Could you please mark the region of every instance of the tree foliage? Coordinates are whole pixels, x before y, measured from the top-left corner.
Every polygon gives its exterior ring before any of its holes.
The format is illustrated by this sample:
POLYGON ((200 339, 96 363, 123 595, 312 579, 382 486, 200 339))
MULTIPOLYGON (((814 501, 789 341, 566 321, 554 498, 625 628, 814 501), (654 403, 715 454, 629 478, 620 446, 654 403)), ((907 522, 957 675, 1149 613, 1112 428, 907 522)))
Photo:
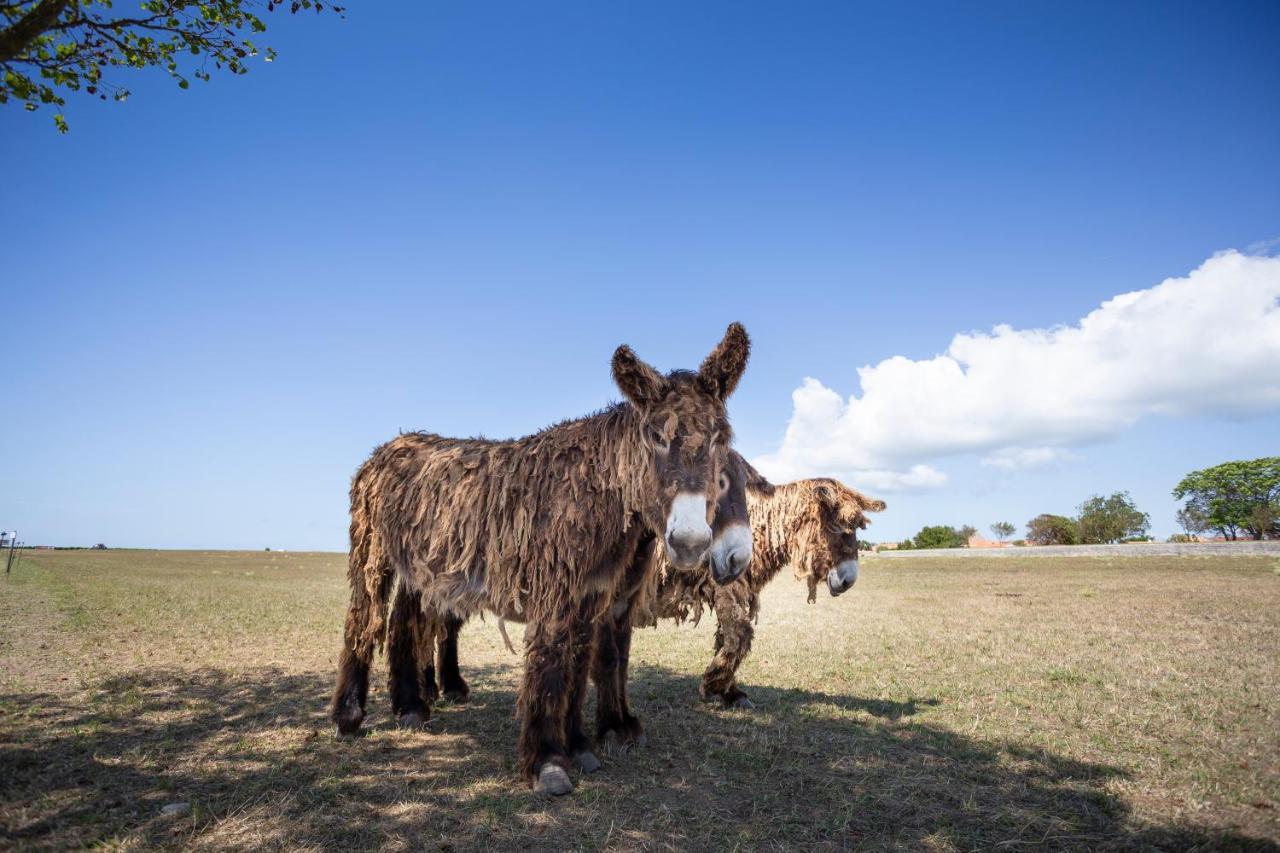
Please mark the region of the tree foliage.
POLYGON ((937 526, 925 526, 914 538, 914 547, 918 549, 935 548, 957 548, 964 547, 967 543, 967 537, 962 537, 959 531, 949 526, 939 525, 937 526))
POLYGON ((1183 529, 1186 540, 1191 541, 1199 534, 1211 528, 1209 522, 1203 511, 1192 503, 1189 503, 1174 514, 1179 526, 1183 529))
POLYGON ((1113 493, 1109 496, 1094 495, 1078 507, 1078 524, 1081 541, 1088 544, 1112 543, 1144 536, 1149 528, 1149 515, 1138 510, 1129 494, 1125 491, 1113 493))
POLYGON ((1080 543, 1080 533, 1078 524, 1075 520, 1064 516, 1049 514, 1042 514, 1027 522, 1027 541, 1036 545, 1073 545, 1080 543))
POLYGON ((991 525, 990 529, 999 541, 1003 541, 1016 532, 1016 528, 1013 524, 1006 521, 1001 521, 991 525))
MULTIPOLYGON (((80 91, 103 100, 124 101, 131 93, 110 79, 121 69, 163 68, 183 90, 192 78, 208 82, 216 70, 238 75, 248 72, 247 60, 261 55, 268 62, 276 57, 271 47, 260 48, 247 36, 265 32, 267 26, 254 10, 261 7, 252 0, 143 0, 138 15, 116 14, 112 0, 0 0, 0 103, 19 102, 30 112, 44 105, 63 107, 67 91, 80 91)), ((289 11, 329 9, 341 15, 343 9, 317 0, 289 0, 289 11)), ((58 130, 65 133, 69 126, 60 111, 53 116, 58 130)), ((269 0, 265 5, 269 12, 285 4, 269 0)))
POLYGON ((1242 531, 1255 539, 1278 535, 1275 529, 1275 518, 1280 509, 1280 457, 1264 457, 1259 459, 1227 462, 1210 468, 1191 472, 1183 478, 1173 490, 1173 498, 1188 501, 1183 508, 1192 510, 1206 520, 1207 527, 1215 529, 1226 539, 1236 539, 1242 531))

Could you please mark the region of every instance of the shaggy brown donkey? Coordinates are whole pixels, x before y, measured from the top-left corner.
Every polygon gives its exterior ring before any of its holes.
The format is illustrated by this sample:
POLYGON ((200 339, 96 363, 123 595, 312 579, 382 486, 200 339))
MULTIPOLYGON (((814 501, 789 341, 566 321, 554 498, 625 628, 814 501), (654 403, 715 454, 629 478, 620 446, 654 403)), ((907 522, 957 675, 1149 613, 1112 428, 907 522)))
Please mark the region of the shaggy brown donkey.
MULTIPOLYGON (((819 584, 825 583, 833 597, 852 587, 858 576, 857 532, 868 525, 865 513, 883 511, 886 505, 828 478, 808 479, 774 487, 738 455, 731 452, 729 470, 743 470, 753 541, 751 566, 743 576, 728 585, 713 585, 704 573, 679 573, 664 564, 643 576, 651 578, 650 587, 629 597, 628 602, 643 601, 630 618, 633 624, 654 625, 659 618, 699 620, 705 605, 713 608, 718 622, 713 659, 704 674, 699 693, 708 701, 718 699, 727 707, 749 708, 753 705, 736 683, 736 672, 750 651, 761 590, 789 563, 799 578, 807 581, 812 602, 819 584)), ((597 631, 597 666, 613 667, 611 655, 617 654, 620 680, 596 671, 593 675, 598 688, 597 733, 604 743, 611 734, 624 746, 643 736, 625 706, 626 659, 630 643, 630 624, 616 618, 597 631)), ((457 625, 450 625, 440 640, 440 681, 447 689, 467 689, 457 666, 457 625)))
MULTIPOLYGON (((629 661, 631 610, 640 596, 657 588, 653 573, 665 562, 649 537, 637 550, 612 597, 613 605, 597 617, 592 674, 598 692, 596 734, 603 744, 625 747, 644 742, 643 725, 630 711, 626 697, 627 666, 629 661)), ((453 701, 466 701, 470 690, 460 672, 458 661, 458 635, 465 620, 453 615, 442 618, 444 629, 438 636, 440 683, 437 687, 434 648, 417 645, 425 616, 417 603, 398 600, 389 626, 388 641, 393 701, 398 694, 403 702, 420 690, 428 703, 443 693, 453 701), (402 661, 417 648, 419 661, 402 661), (410 683, 420 674, 420 683, 410 683)), ((707 574, 723 583, 736 579, 751 562, 752 537, 746 491, 748 465, 733 452, 721 475, 721 489, 712 526, 713 540, 701 578, 707 574)), ((599 766, 598 759, 585 747, 571 754, 575 763, 588 772, 599 766)), ((569 730, 578 734, 569 740, 581 742, 580 694, 570 709, 569 730)), ((505 621, 523 621, 518 614, 505 614, 505 621)), ((410 717, 405 724, 417 724, 420 720, 410 717)))
POLYGON ((650 604, 646 612, 637 615, 637 623, 653 625, 659 617, 683 620, 692 613, 696 623, 705 605, 713 608, 718 622, 713 659, 703 675, 700 693, 705 700, 720 699, 726 707, 751 708, 752 704, 736 683, 736 672, 750 651, 761 590, 788 564, 793 566, 797 578, 808 581, 809 600, 813 602, 818 585, 825 582, 832 597, 843 593, 856 582, 858 574, 858 532, 869 524, 865 513, 884 511, 885 502, 871 499, 833 479, 817 478, 773 486, 744 462, 748 469, 747 495, 753 532, 753 560, 746 573, 735 582, 714 588, 703 575, 673 572, 666 566, 656 574, 658 589, 648 597, 650 604))
MULTIPOLYGON (((735 323, 698 370, 660 374, 624 346, 613 354, 613 375, 627 402, 514 441, 451 439, 424 433, 405 434, 378 448, 356 474, 351 489, 351 597, 332 713, 341 735, 355 733, 363 719, 370 660, 385 630, 389 594, 394 584, 410 605, 416 598, 424 613, 464 616, 481 609, 523 613, 527 620, 524 675, 517 704, 521 723, 517 752, 522 775, 539 790, 559 794, 573 789, 567 773, 570 708, 586 674, 594 617, 605 609, 645 538, 661 536, 667 557, 676 567, 697 566, 712 541, 711 516, 731 435, 724 404, 745 369, 750 345, 744 329, 735 323)), ((427 623, 415 641, 427 648, 440 627, 427 623)))

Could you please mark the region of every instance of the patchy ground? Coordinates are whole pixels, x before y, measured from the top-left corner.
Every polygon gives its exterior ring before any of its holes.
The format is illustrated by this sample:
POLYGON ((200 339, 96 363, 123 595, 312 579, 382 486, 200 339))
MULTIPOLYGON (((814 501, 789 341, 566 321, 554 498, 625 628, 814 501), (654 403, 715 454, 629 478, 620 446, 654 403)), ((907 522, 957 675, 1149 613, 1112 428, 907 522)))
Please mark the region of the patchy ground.
POLYGON ((1280 561, 1265 557, 867 561, 857 588, 841 599, 805 604, 803 587, 781 578, 766 594, 755 649, 741 677, 758 710, 726 712, 696 701, 697 678, 709 658, 712 624, 640 631, 633 651, 634 702, 649 728, 650 746, 607 762, 568 799, 552 802, 533 796, 515 779, 513 705, 518 666, 492 623, 471 625, 461 639, 464 668, 473 684, 470 704, 439 706, 427 733, 394 731, 380 676, 371 695, 368 737, 337 743, 325 719, 345 601, 343 556, 330 554, 110 551, 28 553, 0 586, 0 847, 486 849, 498 848, 847 849, 1280 849, 1280 561), (191 804, 186 814, 161 814, 172 803, 191 804))

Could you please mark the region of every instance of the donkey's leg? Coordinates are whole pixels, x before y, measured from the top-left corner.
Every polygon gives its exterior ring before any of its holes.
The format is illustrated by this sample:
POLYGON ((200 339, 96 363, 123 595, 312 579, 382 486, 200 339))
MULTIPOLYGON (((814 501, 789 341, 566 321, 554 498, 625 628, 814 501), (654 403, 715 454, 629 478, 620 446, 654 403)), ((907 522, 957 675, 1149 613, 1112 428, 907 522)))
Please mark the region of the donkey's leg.
POLYGON ((410 592, 402 582, 397 590, 387 635, 387 654, 390 673, 388 687, 393 713, 402 728, 421 728, 430 717, 430 706, 424 699, 419 680, 418 650, 423 647, 429 655, 433 647, 429 637, 424 642, 422 635, 430 630, 421 608, 421 593, 416 591, 410 592))
POLYGON ((336 723, 339 737, 351 737, 356 735, 364 718, 368 692, 368 678, 371 653, 363 657, 359 651, 344 643, 340 656, 337 684, 331 706, 331 719, 336 723))
POLYGON ((581 771, 588 774, 601 768, 601 763, 592 750, 591 741, 583 730, 582 705, 585 696, 587 680, 592 658, 595 627, 590 618, 598 605, 594 597, 583 605, 574 627, 572 677, 567 714, 565 740, 569 755, 581 771))
POLYGON ((643 747, 647 741, 642 724, 630 711, 627 688, 629 681, 629 657, 633 631, 631 615, 635 599, 629 602, 626 610, 615 623, 615 632, 618 656, 617 689, 620 700, 619 704, 628 733, 628 744, 643 747))
POLYGON ((349 578, 351 594, 344 630, 344 641, 339 660, 338 676, 330 711, 332 720, 336 723, 339 737, 350 737, 357 733, 364 718, 367 700, 369 667, 385 624, 386 604, 393 575, 388 566, 380 564, 370 567, 371 578, 365 578, 364 551, 353 548, 349 578))
POLYGON ((427 654, 425 662, 421 661, 421 687, 424 700, 433 706, 440 698, 440 690, 437 682, 435 660, 434 654, 427 654))
POLYGON ((574 789, 567 772, 569 765, 564 741, 573 661, 573 642, 574 614, 570 611, 562 614, 550 624, 531 624, 526 631, 525 669, 518 704, 521 727, 517 750, 517 758, 521 773, 536 791, 553 795, 567 794, 574 789))
POLYGON ((444 619, 442 636, 439 643, 439 668, 440 686, 445 697, 455 702, 466 702, 469 696, 469 687, 460 672, 458 658, 458 636, 464 621, 460 618, 450 615, 444 619))
POLYGON ((627 671, 631 636, 630 600, 617 603, 597 624, 595 635, 595 652, 592 671, 592 677, 597 689, 596 725, 597 741, 609 750, 625 750, 633 746, 643 745, 645 741, 642 724, 629 711, 626 694, 627 671))
POLYGON ((755 707, 736 684, 736 672, 750 651, 754 630, 750 617, 749 601, 744 598, 745 589, 735 589, 736 585, 727 589, 716 591, 713 605, 718 623, 714 656, 703 676, 700 693, 705 702, 719 698, 725 707, 748 709, 755 707))

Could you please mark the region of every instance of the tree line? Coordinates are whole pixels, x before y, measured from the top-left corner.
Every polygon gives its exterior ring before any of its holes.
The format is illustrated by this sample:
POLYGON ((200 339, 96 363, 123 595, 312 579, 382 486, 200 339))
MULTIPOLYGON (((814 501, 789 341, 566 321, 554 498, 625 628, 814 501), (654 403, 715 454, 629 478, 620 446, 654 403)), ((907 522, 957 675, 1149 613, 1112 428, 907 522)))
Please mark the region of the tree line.
MULTIPOLYGON (((1201 534, 1211 530, 1224 539, 1280 539, 1280 457, 1266 457, 1254 460, 1229 462, 1187 474, 1173 490, 1173 498, 1185 502, 1175 516, 1184 533, 1173 536, 1170 541, 1194 541, 1201 534)), ((1101 544, 1150 540, 1150 515, 1139 510, 1128 491, 1120 491, 1107 495, 1094 495, 1079 505, 1074 516, 1043 513, 1026 522, 1026 538, 1013 544, 1054 545, 1101 544)), ((966 547, 977 529, 969 525, 958 527, 936 525, 924 527, 918 534, 897 544, 898 550, 966 547)), ((1017 531, 1013 524, 1002 520, 989 528, 1002 543, 1017 531)))

